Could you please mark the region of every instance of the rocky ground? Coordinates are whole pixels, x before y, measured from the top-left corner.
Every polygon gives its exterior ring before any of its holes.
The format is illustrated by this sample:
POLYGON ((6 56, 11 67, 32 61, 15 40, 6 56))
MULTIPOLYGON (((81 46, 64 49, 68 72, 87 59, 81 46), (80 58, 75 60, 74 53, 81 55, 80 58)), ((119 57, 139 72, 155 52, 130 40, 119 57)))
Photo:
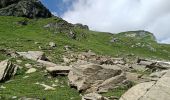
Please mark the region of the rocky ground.
MULTIPOLYGON (((19 59, 28 59, 36 62, 33 64, 28 64, 30 63, 25 64, 25 68, 27 69, 23 78, 28 78, 30 74, 37 72, 39 70, 43 71, 48 77, 52 77, 54 78, 58 76, 64 77, 68 77, 68 87, 77 89, 82 97, 82 100, 117 100, 120 98, 113 95, 107 95, 108 93, 117 89, 124 89, 125 94, 121 96, 120 100, 151 100, 149 99, 159 100, 161 96, 162 100, 168 100, 170 95, 168 94, 169 88, 168 83, 169 85, 169 78, 168 73, 169 75, 170 62, 157 61, 144 59, 136 59, 136 61, 127 62, 128 59, 120 58, 114 58, 107 56, 103 56, 95 54, 91 51, 85 52, 81 52, 73 53, 68 50, 67 54, 63 55, 63 63, 57 64, 52 62, 46 57, 44 52, 40 51, 35 51, 21 52, 4 50, 4 53, 11 56, 11 58, 3 61, 0 64, 1 69, 0 80, 2 82, 10 82, 9 80, 17 74, 17 71, 24 69, 20 65, 23 61, 19 59)), ((56 91, 57 84, 48 85, 44 83, 37 82, 33 84, 35 84, 44 87, 44 91, 56 91)), ((26 100, 28 99, 24 99, 16 97, 16 99, 26 100)), ((6 89, 2 84, 1 89, 6 89)), ((38 100, 38 98, 34 98, 33 100, 38 100)), ((60 82, 59 80, 55 80, 56 82, 60 82)), ((48 43, 51 44, 53 43, 48 43)), ((50 45, 53 46, 55 45, 50 45)))

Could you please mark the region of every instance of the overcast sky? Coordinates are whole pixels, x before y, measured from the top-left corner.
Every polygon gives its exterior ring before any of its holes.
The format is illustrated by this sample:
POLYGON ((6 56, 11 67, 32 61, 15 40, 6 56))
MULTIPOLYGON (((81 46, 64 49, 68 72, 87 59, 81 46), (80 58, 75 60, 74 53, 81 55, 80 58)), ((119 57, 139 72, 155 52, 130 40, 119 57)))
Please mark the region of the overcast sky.
POLYGON ((159 42, 166 43, 170 43, 170 0, 42 0, 42 1, 55 15, 59 16, 68 21, 72 23, 82 23, 88 25, 92 30, 109 32, 116 33, 125 31, 140 30, 146 30, 151 32, 155 35, 159 42))

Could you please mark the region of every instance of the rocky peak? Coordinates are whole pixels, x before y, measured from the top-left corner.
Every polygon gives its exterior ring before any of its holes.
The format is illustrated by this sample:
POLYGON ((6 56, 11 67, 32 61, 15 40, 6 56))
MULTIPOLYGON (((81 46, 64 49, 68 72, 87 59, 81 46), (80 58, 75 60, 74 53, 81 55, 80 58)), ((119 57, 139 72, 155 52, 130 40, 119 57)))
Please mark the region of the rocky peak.
POLYGON ((47 18, 52 16, 51 12, 38 0, 0 0, 0 15, 3 16, 15 16, 20 17, 35 18, 47 18))

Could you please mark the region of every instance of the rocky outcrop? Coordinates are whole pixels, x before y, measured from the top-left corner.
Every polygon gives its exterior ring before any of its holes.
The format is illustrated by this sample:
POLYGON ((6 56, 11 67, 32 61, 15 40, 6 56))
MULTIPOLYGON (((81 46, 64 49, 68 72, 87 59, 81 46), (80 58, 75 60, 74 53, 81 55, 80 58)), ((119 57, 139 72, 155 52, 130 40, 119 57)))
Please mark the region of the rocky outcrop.
POLYGON ((85 91, 86 93, 97 92, 101 93, 102 92, 106 92, 111 89, 113 89, 118 86, 125 82, 126 80, 126 78, 124 72, 117 66, 106 66, 108 65, 102 66, 94 64, 85 64, 83 65, 73 66, 73 67, 68 76, 70 86, 75 87, 81 92, 81 91, 85 91))
POLYGON ((83 29, 89 30, 89 27, 86 25, 82 25, 84 24, 76 23, 78 24, 74 24, 74 27, 78 28, 83 29))
POLYGON ((170 85, 169 87, 170 81, 170 70, 168 70, 165 75, 162 76, 158 81, 154 81, 150 82, 141 83, 133 87, 129 90, 123 95, 122 96, 120 99, 121 100, 169 100, 170 96, 170 85))
POLYGON ((4 61, 0 62, 0 81, 4 81, 9 79, 16 74, 17 68, 18 67, 13 64, 12 63, 11 61, 7 60, 4 61))
POLYGON ((0 15, 3 16, 15 16, 20 17, 35 18, 47 18, 52 16, 52 15, 49 10, 45 7, 43 5, 39 0, 0 0, 0 15))

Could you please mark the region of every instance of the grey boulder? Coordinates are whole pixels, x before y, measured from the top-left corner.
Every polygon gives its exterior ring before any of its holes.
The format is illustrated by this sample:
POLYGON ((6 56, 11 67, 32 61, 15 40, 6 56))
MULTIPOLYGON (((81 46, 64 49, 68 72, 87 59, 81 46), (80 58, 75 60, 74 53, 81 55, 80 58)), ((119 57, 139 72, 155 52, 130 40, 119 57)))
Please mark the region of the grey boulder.
POLYGON ((83 65, 73 66, 73 67, 69 73, 68 77, 70 86, 78 88, 76 89, 81 92, 82 91, 87 92, 85 93, 98 92, 98 93, 107 92, 109 90, 113 89, 118 86, 123 84, 126 79, 124 72, 118 67, 116 66, 102 66, 94 64, 85 64, 83 65))

